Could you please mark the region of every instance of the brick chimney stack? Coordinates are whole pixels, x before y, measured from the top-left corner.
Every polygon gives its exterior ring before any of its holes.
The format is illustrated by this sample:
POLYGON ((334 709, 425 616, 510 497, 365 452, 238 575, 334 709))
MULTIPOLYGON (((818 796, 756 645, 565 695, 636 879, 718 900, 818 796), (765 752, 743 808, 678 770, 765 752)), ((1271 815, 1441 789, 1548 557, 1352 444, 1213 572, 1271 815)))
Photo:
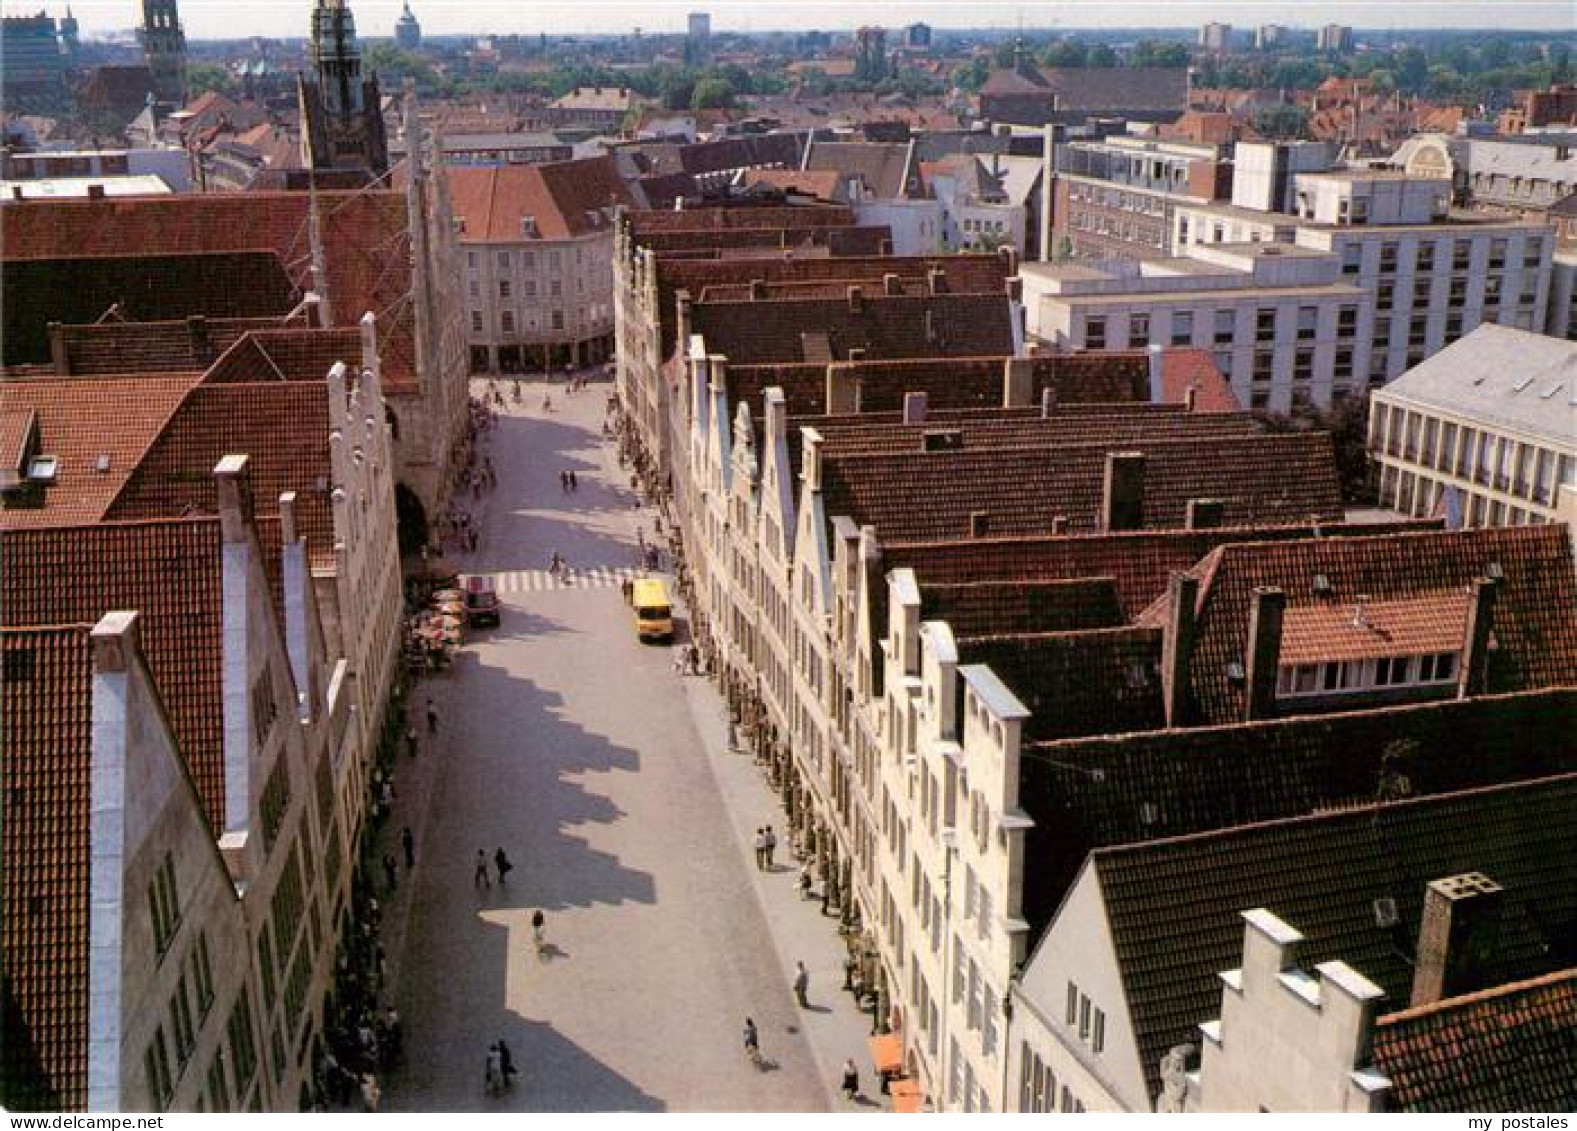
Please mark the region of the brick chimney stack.
POLYGON ((1246 668, 1246 696, 1245 721, 1268 718, 1273 710, 1279 670, 1279 658, 1286 599, 1285 591, 1276 587, 1256 587, 1253 592, 1248 624, 1246 668))
POLYGON ((1454 997, 1482 988, 1487 966, 1497 940, 1503 893, 1502 887, 1483 873, 1471 872, 1432 881, 1427 885, 1419 932, 1417 957, 1410 1006, 1415 1007, 1454 997))
POLYGON ((1105 532, 1143 529, 1144 521, 1145 456, 1138 452, 1109 452, 1106 458, 1103 482, 1102 523, 1105 532))

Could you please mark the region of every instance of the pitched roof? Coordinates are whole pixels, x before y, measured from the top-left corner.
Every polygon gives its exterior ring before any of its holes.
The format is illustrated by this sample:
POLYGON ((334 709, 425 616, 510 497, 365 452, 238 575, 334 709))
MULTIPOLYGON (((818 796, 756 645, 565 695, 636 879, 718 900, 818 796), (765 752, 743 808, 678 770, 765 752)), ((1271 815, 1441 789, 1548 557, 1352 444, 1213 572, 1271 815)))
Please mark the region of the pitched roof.
POLYGON ((449 166, 443 171, 450 183, 453 213, 465 223, 459 241, 472 244, 528 242, 523 225, 528 218, 534 222, 537 239, 559 240, 612 230, 612 208, 636 203, 618 173, 613 157, 602 157, 531 165, 475 166, 449 166))
MULTIPOLYGON (((0 529, 98 521, 184 396, 201 378, 196 372, 175 375, 21 380, 0 383, 0 400, 8 410, 26 409, 36 413, 41 454, 56 455, 58 462, 54 482, 0 508, 0 529), (105 471, 97 470, 102 457, 108 457, 105 471)), ((96 623, 98 616, 83 619, 96 623)))
MULTIPOLYGON (((1570 541, 1563 527, 1554 525, 1413 533, 1361 539, 1335 537, 1293 542, 1223 545, 1193 570, 1201 579, 1191 684, 1193 704, 1205 722, 1226 723, 1243 718, 1245 690, 1227 676, 1228 663, 1244 663, 1249 605, 1254 588, 1273 585, 1285 591, 1290 621, 1283 626, 1298 629, 1311 614, 1299 610, 1335 608, 1340 616, 1322 621, 1354 620, 1359 595, 1381 604, 1382 616, 1393 618, 1393 605, 1423 601, 1436 611, 1450 591, 1461 591, 1497 567, 1502 577, 1493 605, 1493 646, 1488 667, 1488 690, 1500 692, 1577 683, 1577 586, 1570 541), (1314 591, 1314 576, 1323 575, 1329 586, 1325 595, 1314 591)), ((1435 624, 1424 628, 1434 640, 1443 631, 1434 612, 1435 624)), ((1292 655, 1303 657, 1308 648, 1294 637, 1292 655)))
POLYGON ((1570 850, 1571 829, 1577 826, 1576 774, 1094 851, 1090 859, 1102 893, 1143 1069, 1153 1095, 1159 1091, 1158 1063, 1169 1047, 1192 1040, 1195 1026, 1216 1015, 1220 1004, 1219 972, 1238 965, 1242 943, 1241 910, 1262 906, 1304 933, 1298 956, 1304 965, 1340 958, 1380 986, 1393 1008, 1408 1001, 1413 975, 1414 934, 1428 881, 1469 871, 1483 872, 1506 888, 1495 949, 1484 960, 1484 980, 1493 983, 1528 978, 1571 964, 1577 931, 1577 854, 1570 850), (1373 904, 1379 899, 1394 899, 1399 917, 1396 927, 1378 927, 1373 904))
POLYGON ((212 826, 222 828, 224 783, 221 692, 222 591, 219 523, 215 517, 9 530, 0 542, 0 564, 7 583, 0 590, 0 624, 13 628, 96 623, 108 611, 127 609, 140 611, 145 658, 166 708, 173 731, 212 826))
POLYGON ((252 330, 243 335, 205 372, 204 384, 277 380, 322 382, 337 361, 358 370, 362 360, 361 332, 356 329, 302 328, 252 330))
POLYGON ((252 331, 271 329, 285 325, 278 317, 249 317, 145 322, 108 320, 92 325, 64 325, 59 327, 60 349, 66 372, 72 375, 122 375, 136 373, 158 374, 205 369, 244 335, 252 331))
POLYGON ((148 322, 181 319, 194 315, 216 318, 251 317, 286 314, 298 298, 275 250, 210 251, 187 254, 69 255, 58 258, 13 260, 8 256, 0 267, 8 300, 4 305, 4 364, 46 362, 51 359, 48 323, 96 323, 113 305, 123 321, 148 322))
MULTIPOLYGON (((1107 454, 1120 448, 1095 443, 826 456, 822 463, 827 515, 847 515, 860 525, 874 525, 883 539, 914 540, 959 537, 969 533, 972 514, 985 513, 994 533, 1025 534, 1049 532, 1054 519, 1064 518, 1073 532, 1097 530, 1107 454)), ((1342 512, 1329 437, 1318 433, 1221 437, 1204 449, 1191 441, 1162 440, 1133 445, 1144 453, 1143 523, 1146 528, 1182 527, 1189 500, 1209 498, 1223 502, 1225 525, 1270 524, 1340 519, 1342 512)))
POLYGON ((0 1058, 0 1096, 12 1111, 84 1110, 87 1105, 89 809, 89 751, 91 732, 91 661, 86 627, 6 628, 0 635, 4 672, 0 692, 5 734, 0 746, 0 779, 6 791, 5 820, 0 823, 0 967, 4 987, 3 1032, 5 1055, 0 1058))
POLYGON ((658 309, 662 328, 664 358, 672 354, 678 292, 687 291, 694 300, 708 287, 715 285, 786 282, 880 279, 887 274, 896 274, 902 279, 925 279, 932 270, 944 271, 947 290, 956 293, 1004 294, 1008 273, 1005 261, 998 256, 962 255, 929 257, 897 256, 825 257, 807 258, 771 257, 743 260, 657 258, 658 309))
POLYGON ((846 358, 850 349, 865 349, 871 356, 891 358, 945 355, 974 356, 1013 352, 1013 329, 1006 295, 942 294, 922 296, 863 296, 857 304, 847 299, 771 300, 759 302, 694 303, 691 328, 706 339, 708 351, 742 364, 810 359, 808 342, 824 341, 834 358, 846 358))
POLYGON ((630 231, 637 243, 644 243, 646 237, 661 233, 683 232, 710 233, 731 229, 853 227, 856 221, 851 207, 844 205, 710 205, 680 209, 635 211, 629 214, 630 231))
POLYGON ((915 195, 919 187, 918 172, 910 163, 910 146, 906 143, 860 142, 829 142, 813 141, 804 167, 810 172, 832 172, 842 180, 859 179, 865 193, 879 200, 903 199, 915 195))
POLYGON ((1386 1104, 1390 1110, 1410 1112, 1512 1112, 1577 1111, 1577 968, 1542 976, 1379 1017, 1373 1028, 1371 1053, 1372 1067, 1392 1081, 1386 1104))
POLYGON ((1036 930, 1049 921, 1086 855, 1096 847, 1134 843, 1367 804, 1379 797, 1423 796, 1577 771, 1577 749, 1566 737, 1577 724, 1577 690, 1561 689, 1222 726, 1087 736, 1025 744, 1021 753, 1020 805, 1037 821, 1026 844, 1024 914, 1036 930))
POLYGON ((956 638, 1017 634, 1059 632, 1121 626, 1124 620, 1116 587, 1111 578, 1050 579, 1030 578, 929 585, 921 587, 922 619, 946 621, 956 638))
MULTIPOLYGON (((309 220, 313 194, 288 192, 243 193, 237 192, 120 199, 35 202, 0 208, 0 238, 8 259, 56 259, 69 256, 122 255, 164 255, 233 250, 273 250, 300 294, 312 289, 309 220)), ((386 391, 406 387, 415 375, 413 314, 402 300, 412 288, 406 195, 399 190, 319 191, 328 294, 337 321, 352 326, 366 311, 378 312, 386 391)))
POLYGON ((279 494, 295 491, 297 524, 315 563, 332 564, 335 537, 328 485, 331 481, 327 384, 323 381, 275 381, 258 383, 230 383, 195 386, 174 412, 111 504, 105 516, 116 521, 217 513, 217 490, 211 471, 227 453, 247 453, 257 514, 277 514, 279 494))

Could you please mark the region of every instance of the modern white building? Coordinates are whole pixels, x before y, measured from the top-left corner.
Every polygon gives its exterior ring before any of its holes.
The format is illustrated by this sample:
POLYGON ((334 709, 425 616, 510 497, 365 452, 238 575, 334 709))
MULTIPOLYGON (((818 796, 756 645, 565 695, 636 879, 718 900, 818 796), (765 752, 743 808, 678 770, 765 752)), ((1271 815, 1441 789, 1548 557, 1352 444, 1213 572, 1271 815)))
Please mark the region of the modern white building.
POLYGON ((1133 347, 1154 342, 1210 348, 1243 403, 1283 412, 1302 401, 1320 405, 1383 384, 1486 321, 1533 331, 1545 329, 1550 305, 1554 233, 1544 224, 1514 219, 1461 218, 1450 213, 1450 182, 1390 172, 1352 171, 1296 176, 1293 243, 1280 242, 1287 228, 1274 214, 1202 204, 1177 215, 1175 238, 1181 257, 1110 272, 1083 266, 1026 265, 1022 272, 1029 338, 1065 348, 1133 347), (1246 234, 1249 242, 1224 242, 1246 234))
POLYGON ((1471 527, 1536 524, 1577 519, 1577 343, 1504 327, 1484 325, 1412 369, 1374 395, 1368 445, 1378 470, 1381 504, 1412 515, 1445 514, 1451 524, 1471 527))

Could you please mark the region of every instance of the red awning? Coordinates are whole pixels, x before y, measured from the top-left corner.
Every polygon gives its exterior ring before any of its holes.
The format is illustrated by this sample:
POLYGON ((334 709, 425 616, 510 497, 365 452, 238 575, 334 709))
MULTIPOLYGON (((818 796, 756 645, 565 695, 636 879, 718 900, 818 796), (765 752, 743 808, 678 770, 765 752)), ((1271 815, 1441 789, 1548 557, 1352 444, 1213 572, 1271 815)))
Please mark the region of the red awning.
POLYGON ((875 1067, 878 1073, 894 1073, 901 1070, 903 1061, 902 1039, 899 1035, 890 1034, 870 1038, 869 1043, 875 1067))
POLYGON ((904 1079, 891 1082, 889 1088, 894 1113, 918 1113, 922 1110, 923 1090, 918 1080, 904 1079))

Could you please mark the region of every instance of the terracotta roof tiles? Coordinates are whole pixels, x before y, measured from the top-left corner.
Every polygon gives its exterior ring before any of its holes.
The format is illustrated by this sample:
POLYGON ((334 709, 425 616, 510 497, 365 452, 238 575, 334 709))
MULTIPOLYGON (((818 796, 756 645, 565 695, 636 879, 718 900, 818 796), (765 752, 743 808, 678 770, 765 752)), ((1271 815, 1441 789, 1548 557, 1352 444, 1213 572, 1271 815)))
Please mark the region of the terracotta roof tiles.
POLYGON ((0 781, 5 785, 6 807, 0 853, 0 960, 5 988, 0 1076, 0 1093, 8 1109, 30 1111, 82 1111, 87 1104, 89 811, 91 719, 91 659, 86 627, 6 628, 0 635, 4 672, 0 685, 5 734, 0 746, 0 781))
POLYGON ((1387 1108, 1405 1112, 1566 1112, 1577 1110, 1577 970, 1573 968, 1377 1018, 1372 1034, 1371 1065, 1391 1081, 1387 1108))
POLYGON ((1577 854, 1571 851, 1571 829, 1577 826, 1577 774, 1558 777, 1094 851, 1091 860, 1102 892, 1142 1066, 1153 1094, 1159 1092, 1158 1064, 1169 1047, 1194 1039, 1196 1025, 1218 1014, 1221 990, 1217 974, 1239 964, 1242 944, 1241 911, 1262 906, 1303 932, 1298 961, 1306 967, 1331 959, 1342 959, 1380 986, 1393 1009, 1408 1002, 1413 976, 1414 936, 1427 882, 1467 871, 1481 871, 1506 888, 1495 949, 1485 956, 1483 977, 1493 983, 1529 978, 1572 965, 1577 926, 1577 854), (1395 928, 1378 925, 1373 905, 1381 898, 1395 901, 1399 916, 1395 928))

